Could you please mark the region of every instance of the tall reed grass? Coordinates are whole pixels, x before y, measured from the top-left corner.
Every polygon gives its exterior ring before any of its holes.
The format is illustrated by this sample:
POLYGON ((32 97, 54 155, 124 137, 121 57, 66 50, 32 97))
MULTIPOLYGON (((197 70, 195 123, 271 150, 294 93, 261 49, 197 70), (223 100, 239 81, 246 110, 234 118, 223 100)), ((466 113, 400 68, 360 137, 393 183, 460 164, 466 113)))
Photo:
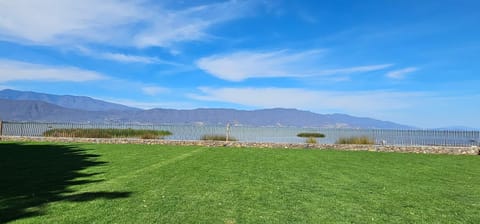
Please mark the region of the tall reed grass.
POLYGON ((354 137, 340 138, 336 141, 336 144, 357 144, 368 145, 372 145, 375 143, 374 140, 367 136, 352 136, 354 137))
POLYGON ((49 130, 43 133, 43 136, 48 137, 69 137, 92 138, 131 138, 154 139, 160 139, 173 133, 163 130, 147 130, 125 129, 83 129, 77 128, 75 129, 55 129, 49 130))

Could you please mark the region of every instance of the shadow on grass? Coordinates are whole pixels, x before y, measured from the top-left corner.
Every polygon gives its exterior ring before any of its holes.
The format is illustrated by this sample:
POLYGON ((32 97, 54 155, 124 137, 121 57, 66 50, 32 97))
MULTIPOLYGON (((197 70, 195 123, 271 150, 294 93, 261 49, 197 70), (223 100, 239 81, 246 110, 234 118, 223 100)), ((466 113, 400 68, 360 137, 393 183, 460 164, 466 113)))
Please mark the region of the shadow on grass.
POLYGON ((10 143, 0 143, 0 223, 5 223, 11 221, 34 216, 42 215, 42 207, 52 202, 61 201, 83 202, 98 199, 109 199, 124 198, 129 196, 132 192, 96 192, 76 193, 68 188, 72 186, 85 184, 103 181, 101 180, 88 180, 99 173, 86 174, 80 172, 89 167, 102 165, 106 162, 97 161, 98 155, 89 154, 82 149, 74 146, 41 144, 43 145, 34 145, 10 143))

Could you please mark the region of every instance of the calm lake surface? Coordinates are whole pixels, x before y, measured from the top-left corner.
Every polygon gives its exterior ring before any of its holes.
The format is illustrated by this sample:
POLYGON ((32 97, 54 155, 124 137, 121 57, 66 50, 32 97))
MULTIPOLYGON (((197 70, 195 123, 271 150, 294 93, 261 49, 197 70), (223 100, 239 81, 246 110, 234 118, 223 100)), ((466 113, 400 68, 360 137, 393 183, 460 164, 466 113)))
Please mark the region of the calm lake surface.
MULTIPOLYGON (((480 146, 480 131, 437 130, 400 130, 378 129, 343 129, 321 128, 276 127, 260 127, 230 126, 228 129, 229 135, 243 142, 265 142, 288 143, 298 143, 305 142, 305 139, 295 136, 301 132, 321 132, 327 137, 318 139, 318 143, 334 143, 340 138, 344 137, 367 136, 374 140, 376 144, 399 145, 432 145, 455 146, 480 146)), ((126 124, 81 124, 37 123, 3 122, 3 135, 14 136, 42 136, 43 132, 51 129, 64 128, 100 128, 143 129, 168 130, 174 134, 164 139, 179 140, 199 140, 203 135, 210 134, 226 135, 228 127, 224 126, 207 125, 203 126, 189 125, 148 125, 126 124)))

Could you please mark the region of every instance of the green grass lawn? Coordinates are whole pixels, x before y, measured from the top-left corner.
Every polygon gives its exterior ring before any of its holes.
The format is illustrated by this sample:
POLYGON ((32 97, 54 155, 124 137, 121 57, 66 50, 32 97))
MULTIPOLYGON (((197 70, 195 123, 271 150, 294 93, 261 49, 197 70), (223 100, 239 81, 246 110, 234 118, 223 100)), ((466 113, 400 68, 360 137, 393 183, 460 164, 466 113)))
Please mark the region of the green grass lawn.
POLYGON ((19 223, 333 223, 480 223, 480 156, 461 156, 315 150, 258 149, 189 147, 148 145, 122 145, 94 144, 0 143, 0 223, 10 222, 19 223))

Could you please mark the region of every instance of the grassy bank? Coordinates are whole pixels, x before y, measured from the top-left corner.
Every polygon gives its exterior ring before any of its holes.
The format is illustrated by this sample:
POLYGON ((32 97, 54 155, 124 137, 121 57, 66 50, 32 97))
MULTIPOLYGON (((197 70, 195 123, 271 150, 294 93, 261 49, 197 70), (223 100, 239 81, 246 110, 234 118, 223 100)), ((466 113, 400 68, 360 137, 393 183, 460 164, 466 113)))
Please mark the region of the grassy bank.
POLYGON ((352 223, 480 223, 480 192, 477 187, 480 182, 480 156, 460 156, 308 150, 214 148, 147 145, 69 144, 34 144, 0 143, 0 223, 11 221, 25 223, 243 223, 328 223, 337 222, 352 223))
POLYGON ((168 131, 160 130, 147 130, 125 129, 53 129, 45 132, 42 134, 46 137, 72 137, 95 138, 136 138, 149 139, 162 138, 165 136, 171 135, 172 133, 168 131))

